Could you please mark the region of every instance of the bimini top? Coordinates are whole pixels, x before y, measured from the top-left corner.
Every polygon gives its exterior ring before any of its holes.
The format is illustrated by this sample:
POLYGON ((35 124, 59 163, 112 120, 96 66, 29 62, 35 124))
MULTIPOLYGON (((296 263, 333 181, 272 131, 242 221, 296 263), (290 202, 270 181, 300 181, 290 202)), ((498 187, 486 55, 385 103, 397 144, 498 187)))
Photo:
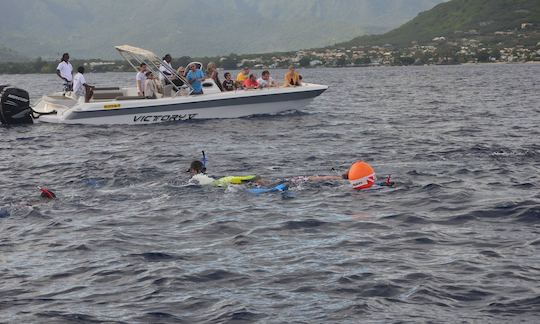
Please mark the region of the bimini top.
POLYGON ((159 62, 159 60, 158 56, 154 53, 150 51, 144 49, 129 45, 122 45, 118 46, 115 46, 115 49, 121 53, 119 54, 125 53, 133 55, 141 56, 149 60, 153 60, 157 59, 159 62))
MULTIPOLYGON (((141 63, 145 63, 147 65, 147 69, 155 75, 162 75, 165 80, 168 76, 164 74, 162 69, 167 70, 169 75, 171 75, 178 79, 182 80, 186 86, 188 88, 192 91, 193 89, 185 77, 178 74, 176 70, 172 69, 169 65, 163 65, 161 59, 154 53, 148 50, 129 45, 114 46, 115 48, 124 59, 132 66, 135 71, 138 71, 138 67, 141 63)), ((170 84, 176 91, 180 91, 180 88, 173 83, 170 84)))

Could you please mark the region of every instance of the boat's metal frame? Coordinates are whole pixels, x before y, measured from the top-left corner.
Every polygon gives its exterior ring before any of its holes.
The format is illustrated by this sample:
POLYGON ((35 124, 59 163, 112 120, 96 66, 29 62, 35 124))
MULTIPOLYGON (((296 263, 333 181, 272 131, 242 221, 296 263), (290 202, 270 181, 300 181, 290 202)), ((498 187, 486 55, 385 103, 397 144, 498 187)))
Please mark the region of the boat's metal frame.
MULTIPOLYGON (((147 50, 129 45, 121 45, 119 46, 115 46, 115 48, 124 59, 133 67, 135 71, 139 71, 138 67, 141 63, 145 63, 150 71, 154 74, 160 74, 166 79, 169 77, 160 70, 160 66, 162 66, 172 75, 177 78, 184 82, 184 84, 190 88, 190 94, 193 89, 190 84, 187 80, 183 75, 179 75, 176 70, 165 64, 162 64, 162 60, 158 56, 152 52, 147 50), (133 64, 134 61, 138 64, 133 64)), ((170 85, 178 92, 180 91, 180 87, 171 82, 170 85)))

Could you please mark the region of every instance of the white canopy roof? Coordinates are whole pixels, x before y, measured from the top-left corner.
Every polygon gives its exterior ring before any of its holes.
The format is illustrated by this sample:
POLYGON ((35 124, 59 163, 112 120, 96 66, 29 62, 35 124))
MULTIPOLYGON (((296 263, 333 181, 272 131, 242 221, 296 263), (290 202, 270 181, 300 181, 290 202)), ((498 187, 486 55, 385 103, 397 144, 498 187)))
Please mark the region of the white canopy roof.
POLYGON ((127 53, 133 55, 141 56, 149 60, 153 60, 157 59, 159 60, 158 56, 152 52, 144 49, 129 45, 121 45, 119 46, 115 46, 116 50, 118 50, 121 54, 123 53, 127 53))

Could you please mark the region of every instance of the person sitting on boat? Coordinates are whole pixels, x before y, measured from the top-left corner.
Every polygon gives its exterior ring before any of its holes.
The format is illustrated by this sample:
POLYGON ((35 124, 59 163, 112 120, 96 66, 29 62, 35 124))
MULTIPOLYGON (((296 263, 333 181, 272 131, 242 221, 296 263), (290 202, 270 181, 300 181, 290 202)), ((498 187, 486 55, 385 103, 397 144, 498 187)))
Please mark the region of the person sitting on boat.
POLYGON ((222 92, 224 91, 220 80, 219 81, 219 77, 217 69, 215 63, 211 62, 209 62, 207 66, 207 74, 215 83, 222 92))
POLYGON ((245 80, 243 84, 243 88, 246 90, 252 89, 256 89, 260 88, 260 86, 258 82, 255 74, 250 74, 248 79, 245 80))
POLYGON ((262 72, 261 78, 257 79, 257 81, 259 84, 261 88, 274 87, 276 86, 276 84, 272 77, 270 76, 270 72, 267 70, 266 70, 262 72))
POLYGON ((171 64, 172 58, 170 54, 166 54, 163 58, 163 60, 159 67, 159 71, 161 72, 158 79, 166 84, 170 84, 170 80, 174 78, 173 73, 169 72, 174 70, 173 69, 171 64))
POLYGON ((248 78, 250 70, 249 69, 247 66, 244 66, 242 70, 242 71, 239 72, 236 78, 236 87, 238 88, 242 88, 243 86, 243 82, 248 78))
POLYGON ((88 103, 93 95, 93 91, 95 87, 87 84, 83 74, 84 74, 85 70, 84 67, 80 66, 79 68, 78 66, 78 72, 75 76, 73 80, 73 91, 76 98, 77 100, 81 97, 85 97, 85 103, 88 103))
POLYGON ((189 68, 189 70, 186 77, 187 81, 190 83, 193 90, 191 94, 196 95, 203 95, 202 82, 206 79, 204 73, 201 69, 197 69, 197 68, 196 64, 191 64, 188 68, 189 68))
POLYGON ((185 67, 181 66, 177 69, 177 73, 180 77, 181 76, 185 77, 186 75, 186 71, 185 67))
POLYGON ((222 89, 223 87, 224 91, 232 91, 236 90, 236 85, 234 81, 233 81, 230 73, 228 72, 227 71, 224 75, 225 79, 222 84, 222 89))
POLYGON ((148 99, 156 99, 158 98, 157 94, 160 92, 161 88, 161 84, 156 81, 155 77, 151 71, 147 71, 145 75, 146 77, 144 89, 145 89, 144 96, 148 99))
POLYGON ((147 67, 146 63, 140 63, 139 68, 139 72, 137 72, 136 77, 136 83, 138 96, 144 96, 144 89, 146 78, 147 67))
POLYGON ((302 82, 299 75, 296 71, 294 65, 290 65, 288 71, 285 75, 284 86, 286 87, 297 86, 301 86, 302 82))
POLYGON ((73 89, 73 78, 72 71, 73 73, 73 68, 70 62, 69 61, 69 54, 65 52, 62 56, 61 61, 58 65, 56 70, 56 74, 63 80, 63 91, 65 92, 72 91, 73 89))

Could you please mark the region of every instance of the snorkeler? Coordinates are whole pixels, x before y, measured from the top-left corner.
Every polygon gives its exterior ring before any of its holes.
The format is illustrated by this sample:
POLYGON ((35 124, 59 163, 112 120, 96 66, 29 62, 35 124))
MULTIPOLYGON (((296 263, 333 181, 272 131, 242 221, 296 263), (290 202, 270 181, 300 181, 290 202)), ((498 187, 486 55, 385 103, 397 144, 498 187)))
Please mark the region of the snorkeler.
POLYGON ((256 183, 260 181, 260 177, 255 175, 239 176, 229 176, 218 178, 212 178, 206 174, 206 166, 207 158, 203 150, 203 161, 196 160, 191 163, 188 171, 191 175, 189 182, 190 184, 205 185, 212 185, 218 187, 225 187, 232 184, 256 183))
POLYGON ((289 186, 299 186, 305 183, 328 181, 348 181, 353 189, 357 190, 361 190, 370 188, 374 185, 380 186, 393 187, 395 183, 391 179, 390 175, 382 182, 376 182, 376 177, 375 172, 369 164, 363 161, 355 161, 348 170, 344 174, 328 175, 296 176, 283 179, 283 180, 271 182, 267 180, 263 180, 260 176, 253 175, 243 176, 229 176, 216 179, 211 177, 206 174, 206 165, 207 159, 203 150, 203 158, 201 162, 197 160, 192 162, 188 171, 192 176, 188 183, 202 185, 211 185, 220 187, 224 187, 230 184, 242 184, 249 183, 257 185, 262 190, 270 190, 277 188, 289 188, 289 186))

